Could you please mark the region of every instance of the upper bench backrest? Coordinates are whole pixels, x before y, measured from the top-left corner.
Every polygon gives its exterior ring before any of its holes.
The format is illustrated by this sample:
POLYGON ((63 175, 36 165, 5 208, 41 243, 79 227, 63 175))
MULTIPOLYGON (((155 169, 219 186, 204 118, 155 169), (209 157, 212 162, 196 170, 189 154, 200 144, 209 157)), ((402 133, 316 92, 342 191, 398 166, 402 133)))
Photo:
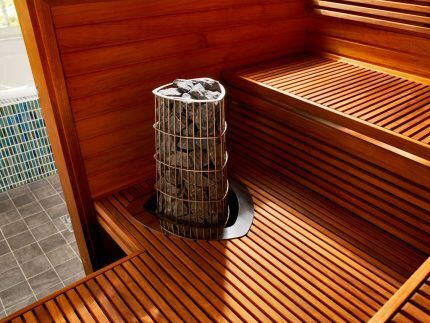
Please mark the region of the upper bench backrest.
POLYGON ((344 1, 332 0, 323 1, 317 0, 310 0, 310 17, 307 41, 308 49, 314 51, 323 51, 348 57, 430 78, 430 2, 426 0, 412 1, 407 0, 395 1, 369 0, 348 0, 344 1))

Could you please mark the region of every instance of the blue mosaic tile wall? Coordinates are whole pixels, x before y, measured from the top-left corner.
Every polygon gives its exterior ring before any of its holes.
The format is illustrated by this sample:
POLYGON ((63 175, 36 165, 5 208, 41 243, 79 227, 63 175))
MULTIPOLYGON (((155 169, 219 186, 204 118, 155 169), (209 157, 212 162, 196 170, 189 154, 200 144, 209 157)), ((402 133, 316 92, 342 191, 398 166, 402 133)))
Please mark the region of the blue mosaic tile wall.
POLYGON ((56 173, 57 172, 45 126, 37 96, 24 97, 24 98, 9 100, 0 100, 0 192, 11 189, 56 173))

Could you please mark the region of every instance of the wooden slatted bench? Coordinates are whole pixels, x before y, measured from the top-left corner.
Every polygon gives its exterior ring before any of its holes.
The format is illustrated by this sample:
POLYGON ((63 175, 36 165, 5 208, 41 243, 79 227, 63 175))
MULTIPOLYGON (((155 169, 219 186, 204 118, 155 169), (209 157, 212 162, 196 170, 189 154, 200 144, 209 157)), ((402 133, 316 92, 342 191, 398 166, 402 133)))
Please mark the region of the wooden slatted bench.
POLYGON ((69 320, 130 322, 138 320, 173 321, 316 321, 365 321, 371 318, 398 289, 425 259, 425 254, 336 204, 301 186, 286 177, 235 154, 230 173, 249 187, 255 203, 255 222, 248 237, 227 241, 193 241, 170 237, 154 232, 140 224, 129 210, 134 201, 147 194, 152 188, 152 182, 139 184, 95 202, 99 222, 130 256, 23 310, 8 319, 17 322, 38 320, 44 322, 69 320), (146 250, 137 256, 135 250, 146 250))
POLYGON ((206 307, 211 319, 246 320, 307 320, 364 321, 370 318, 401 285, 425 259, 425 254, 339 206, 304 188, 278 173, 270 172, 235 154, 230 173, 249 187, 255 202, 256 214, 255 222, 248 236, 237 240, 216 242, 193 241, 170 238, 150 230, 143 226, 129 210, 134 201, 144 196, 152 189, 152 183, 138 184, 95 203, 99 222, 128 254, 140 249, 146 250, 157 259, 163 259, 169 271, 174 267, 181 273, 175 277, 182 286, 186 286, 188 296, 200 307, 206 307), (206 300, 199 300, 204 295, 206 300))
POLYGON ((428 142, 430 127, 430 85, 366 67, 342 58, 303 55, 294 57, 288 57, 279 61, 225 73, 229 94, 230 152, 242 151, 248 158, 274 169, 333 201, 368 221, 430 255, 430 148, 428 142))
POLYGON ((226 73, 228 82, 233 86, 261 96, 268 100, 293 106, 314 116, 319 117, 377 139, 426 159, 430 160, 430 85, 430 81, 416 76, 413 81, 398 75, 406 75, 402 73, 392 74, 365 67, 359 62, 338 57, 334 58, 310 55, 296 56, 247 69, 226 73))

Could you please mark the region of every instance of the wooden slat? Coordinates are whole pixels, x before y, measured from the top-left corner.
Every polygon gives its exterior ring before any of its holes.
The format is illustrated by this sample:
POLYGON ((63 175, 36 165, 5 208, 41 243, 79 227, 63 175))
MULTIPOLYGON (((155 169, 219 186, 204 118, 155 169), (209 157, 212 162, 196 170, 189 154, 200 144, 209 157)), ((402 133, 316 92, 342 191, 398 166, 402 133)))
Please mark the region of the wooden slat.
POLYGON ((401 1, 396 2, 392 1, 358 0, 349 0, 345 1, 331 0, 312 0, 312 12, 318 15, 330 17, 340 18, 351 21, 369 24, 379 27, 385 27, 397 29, 415 33, 423 35, 427 37, 430 33, 428 12, 430 11, 430 7, 426 2, 422 5, 401 1))
POLYGON ((391 320, 394 322, 402 322, 404 319, 417 322, 426 322, 430 320, 430 295, 420 291, 426 288, 426 282, 430 277, 430 259, 429 257, 389 300, 372 318, 369 322, 375 323, 378 322, 385 322, 391 320))
MULTIPOLYGON (((315 6, 329 9, 346 11, 355 13, 362 14, 377 16, 395 20, 395 19, 409 21, 407 22, 429 24, 430 22, 430 18, 423 15, 411 13, 416 9, 420 9, 419 13, 430 14, 430 7, 420 6, 414 6, 412 5, 408 6, 404 2, 402 7, 400 3, 391 7, 389 2, 384 5, 382 5, 383 9, 366 6, 359 6, 354 4, 342 3, 337 2, 339 1, 315 0, 312 1, 315 6), (402 12, 391 10, 393 8, 398 9, 406 11, 402 12)), ((378 6, 378 3, 384 3, 381 1, 375 1, 372 3, 362 3, 368 5, 378 6)))

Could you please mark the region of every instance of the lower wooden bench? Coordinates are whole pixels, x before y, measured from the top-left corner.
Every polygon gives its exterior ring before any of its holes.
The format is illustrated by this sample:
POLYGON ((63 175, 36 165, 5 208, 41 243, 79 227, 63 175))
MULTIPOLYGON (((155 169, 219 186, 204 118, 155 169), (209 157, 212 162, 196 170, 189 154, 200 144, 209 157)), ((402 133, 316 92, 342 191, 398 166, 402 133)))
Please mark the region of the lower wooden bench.
MULTIPOLYGON (((152 189, 152 183, 138 184, 95 203, 99 222, 128 254, 144 248, 182 288, 179 297, 184 307, 190 309, 197 319, 212 320, 252 321, 256 320, 271 321, 299 320, 364 321, 369 319, 392 295, 425 259, 425 255, 402 241, 335 204, 277 174, 243 160, 232 163, 231 174, 250 188, 256 208, 255 222, 248 236, 237 240, 227 241, 198 242, 165 236, 151 231, 139 223, 129 208, 135 201, 152 189)), ((171 292, 175 292, 175 286, 166 286, 171 292)))

